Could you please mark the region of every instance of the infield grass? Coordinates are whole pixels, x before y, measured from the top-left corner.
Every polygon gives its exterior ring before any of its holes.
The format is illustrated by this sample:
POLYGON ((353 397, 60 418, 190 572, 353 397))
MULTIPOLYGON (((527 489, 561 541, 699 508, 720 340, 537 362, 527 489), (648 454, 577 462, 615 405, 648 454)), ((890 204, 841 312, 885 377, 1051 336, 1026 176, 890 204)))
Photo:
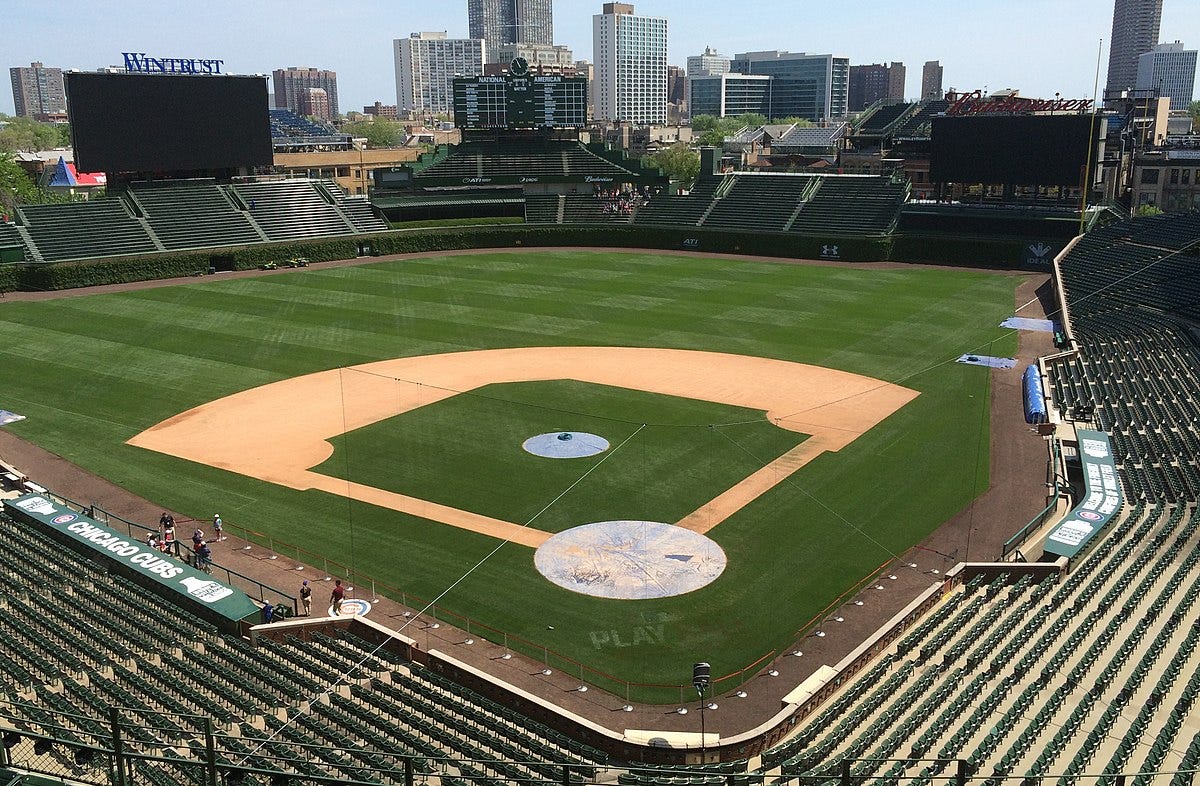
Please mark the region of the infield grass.
MULTIPOLYGON (((666 684, 688 683, 688 663, 705 658, 721 676, 791 642, 799 627, 857 581, 946 521, 987 486, 989 371, 951 362, 964 352, 1004 356, 1015 352, 1015 335, 996 326, 1011 313, 1017 278, 952 269, 871 270, 617 252, 529 251, 408 260, 232 280, 213 278, 180 286, 39 302, 0 302, 0 406, 29 417, 7 428, 165 507, 207 520, 218 509, 228 525, 242 525, 309 548, 422 599, 438 596, 445 611, 528 640, 624 681, 666 684), (784 359, 850 371, 913 388, 922 395, 845 449, 823 455, 709 533, 730 557, 721 579, 689 595, 650 601, 616 601, 585 597, 554 586, 535 573, 532 550, 510 544, 474 567, 497 546, 493 539, 318 492, 298 492, 123 444, 133 435, 188 408, 234 392, 299 374, 395 357, 477 349, 553 345, 618 345, 710 350, 784 359)), ((702 463, 725 437, 697 428, 673 454, 702 463)), ((580 410, 605 418, 634 400, 580 389, 580 410)), ((511 510, 516 517, 562 492, 566 478, 556 477, 528 490, 511 510)), ((762 465, 782 449, 776 436, 758 435, 738 451, 762 465)), ((365 469, 350 434, 350 463, 363 473, 387 470, 386 460, 365 469)), ((679 691, 633 690, 633 698, 677 700, 679 691)), ((526 415, 518 431, 560 420, 526 415)), ((588 678, 623 695, 621 683, 592 674, 588 678)), ((378 427, 402 439, 400 421, 378 427)), ((550 506, 546 527, 563 526, 550 506)), ((526 480, 512 474, 507 483, 524 488, 526 480)))

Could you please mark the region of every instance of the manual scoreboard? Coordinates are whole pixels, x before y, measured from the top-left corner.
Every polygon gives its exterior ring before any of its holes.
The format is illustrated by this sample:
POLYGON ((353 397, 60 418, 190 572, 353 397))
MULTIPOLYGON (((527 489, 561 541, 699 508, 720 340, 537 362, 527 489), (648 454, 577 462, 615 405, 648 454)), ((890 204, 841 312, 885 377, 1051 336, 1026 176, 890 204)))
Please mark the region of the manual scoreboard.
POLYGON ((525 64, 518 58, 512 65, 508 74, 495 76, 460 77, 453 80, 453 102, 455 123, 459 128, 478 129, 583 127, 587 122, 588 79, 584 77, 553 75, 529 75, 525 64))

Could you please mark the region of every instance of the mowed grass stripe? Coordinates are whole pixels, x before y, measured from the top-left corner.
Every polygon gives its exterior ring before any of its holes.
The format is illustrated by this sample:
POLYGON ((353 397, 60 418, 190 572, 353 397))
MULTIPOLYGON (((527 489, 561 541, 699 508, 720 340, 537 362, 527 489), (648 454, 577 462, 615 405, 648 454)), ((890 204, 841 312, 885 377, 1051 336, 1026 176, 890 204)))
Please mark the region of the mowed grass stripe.
MULTIPOLYGON (((986 346, 1008 355, 1016 340, 995 326, 1012 311, 1015 278, 958 270, 869 270, 623 253, 527 252, 407 260, 346 268, 313 268, 255 279, 211 279, 177 287, 56 301, 0 304, 0 363, 4 363, 6 401, 19 401, 31 418, 6 427, 178 512, 207 519, 218 509, 228 520, 320 552, 419 597, 432 598, 496 545, 492 539, 320 492, 297 492, 121 444, 136 431, 211 398, 278 378, 358 362, 457 349, 558 344, 656 346, 723 351, 825 365, 884 379, 900 379, 923 394, 845 449, 822 456, 711 532, 731 557, 724 577, 687 596, 635 603, 604 601, 555 588, 534 572, 530 549, 506 547, 445 598, 447 608, 637 682, 680 682, 679 664, 704 656, 719 671, 731 671, 790 641, 797 625, 885 558, 917 541, 964 505, 987 484, 989 370, 952 363, 959 354, 986 346), (652 626, 663 634, 652 641, 637 633, 652 626)), ((560 527, 629 510, 641 495, 687 509, 692 501, 669 496, 716 460, 726 472, 747 472, 771 452, 733 447, 741 426, 693 435, 666 466, 653 466, 657 453, 645 454, 638 481, 611 495, 581 483, 580 500, 594 494, 595 504, 550 508, 546 526, 560 527)), ((485 501, 524 479, 497 473, 468 492, 485 501)))

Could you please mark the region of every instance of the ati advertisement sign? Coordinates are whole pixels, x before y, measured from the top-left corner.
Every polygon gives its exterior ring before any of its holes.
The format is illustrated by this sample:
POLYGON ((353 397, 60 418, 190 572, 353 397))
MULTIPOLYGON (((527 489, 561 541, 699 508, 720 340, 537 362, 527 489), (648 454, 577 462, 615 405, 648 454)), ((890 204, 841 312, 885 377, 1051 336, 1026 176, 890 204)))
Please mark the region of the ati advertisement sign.
POLYGON ((1118 511, 1122 504, 1122 495, 1108 435, 1103 433, 1079 429, 1077 433, 1080 457, 1085 485, 1085 497, 1049 535, 1044 548, 1047 553, 1071 558, 1079 552, 1092 536, 1101 530, 1118 511))
POLYGON ((257 612, 258 606, 241 591, 212 579, 207 575, 143 543, 117 532, 42 495, 30 494, 14 500, 4 500, 4 511, 17 521, 60 533, 84 545, 104 558, 117 562, 196 602, 200 603, 231 620, 239 620, 257 612))

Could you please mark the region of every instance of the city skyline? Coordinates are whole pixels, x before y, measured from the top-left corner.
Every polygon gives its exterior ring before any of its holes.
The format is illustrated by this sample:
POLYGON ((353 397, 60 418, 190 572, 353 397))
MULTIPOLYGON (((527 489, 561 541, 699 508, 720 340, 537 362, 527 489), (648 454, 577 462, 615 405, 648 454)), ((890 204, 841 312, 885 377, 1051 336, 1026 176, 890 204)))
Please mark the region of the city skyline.
MULTIPOLYGON (((920 67, 926 60, 940 60, 945 70, 944 86, 961 90, 1015 88, 1033 97, 1092 98, 1100 45, 1100 91, 1104 86, 1113 11, 1110 0, 977 0, 968 7, 945 0, 917 0, 905 5, 864 0, 852 18, 842 14, 798 18, 793 4, 779 0, 756 3, 753 14, 731 13, 730 5, 706 0, 646 0, 633 3, 637 15, 666 17, 669 21, 668 64, 680 65, 709 46, 726 55, 770 49, 848 56, 852 65, 899 61, 907 66, 905 97, 916 98, 920 91, 920 67)), ((205 6, 153 7, 63 0, 50 7, 18 0, 6 11, 4 68, 41 61, 48 67, 88 70, 119 63, 123 50, 168 56, 220 58, 230 73, 269 73, 295 63, 338 72, 342 107, 351 108, 394 100, 396 91, 391 41, 419 31, 446 31, 450 38, 467 36, 467 2, 458 0, 435 4, 396 4, 367 0, 334 6, 307 0, 286 3, 269 0, 245 6, 226 0, 215 0, 205 6), (284 19, 286 35, 273 33, 284 19)), ((592 60, 592 15, 600 12, 601 1, 558 0, 554 3, 555 43, 570 47, 578 59, 592 60)), ((1160 39, 1179 40, 1191 49, 1200 46, 1200 3, 1164 0, 1160 39)), ((12 90, 0 94, 0 113, 14 114, 12 90)))

